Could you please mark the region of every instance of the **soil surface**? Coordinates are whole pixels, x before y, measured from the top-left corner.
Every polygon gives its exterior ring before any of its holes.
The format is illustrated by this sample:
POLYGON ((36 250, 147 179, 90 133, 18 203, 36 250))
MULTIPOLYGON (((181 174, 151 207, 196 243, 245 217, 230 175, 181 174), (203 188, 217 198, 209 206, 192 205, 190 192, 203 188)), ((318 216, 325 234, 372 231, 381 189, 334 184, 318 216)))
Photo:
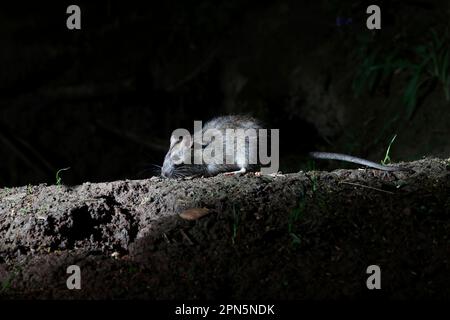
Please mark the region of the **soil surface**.
POLYGON ((263 177, 250 173, 240 177, 220 175, 212 178, 127 180, 107 183, 87 183, 77 186, 51 185, 27 186, 0 190, 0 292, 2 298, 65 299, 139 298, 146 299, 334 299, 345 298, 352 299, 378 296, 388 298, 450 298, 450 159, 425 159, 400 165, 409 170, 389 173, 369 169, 341 170, 330 172, 314 171, 263 177), (367 269, 370 265, 380 265, 382 289, 375 293, 366 287, 367 269), (79 265, 81 272, 81 290, 69 290, 66 285, 69 265, 79 265))

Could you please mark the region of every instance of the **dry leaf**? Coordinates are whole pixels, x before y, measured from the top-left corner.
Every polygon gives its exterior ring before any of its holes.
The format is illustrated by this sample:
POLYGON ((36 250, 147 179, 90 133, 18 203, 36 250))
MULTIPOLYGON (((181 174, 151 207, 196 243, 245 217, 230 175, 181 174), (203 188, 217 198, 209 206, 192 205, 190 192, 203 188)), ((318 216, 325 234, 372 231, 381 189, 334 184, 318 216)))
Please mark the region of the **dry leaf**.
POLYGON ((180 217, 186 220, 196 220, 210 213, 210 210, 207 208, 190 208, 192 209, 188 209, 179 214, 180 217))

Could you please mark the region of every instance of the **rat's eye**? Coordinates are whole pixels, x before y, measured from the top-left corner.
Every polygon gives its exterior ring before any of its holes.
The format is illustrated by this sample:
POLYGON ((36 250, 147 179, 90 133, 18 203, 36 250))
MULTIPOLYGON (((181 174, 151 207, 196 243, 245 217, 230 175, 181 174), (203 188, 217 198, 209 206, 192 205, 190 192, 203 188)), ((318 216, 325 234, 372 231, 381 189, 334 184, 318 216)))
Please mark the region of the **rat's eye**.
POLYGON ((176 138, 178 139, 175 140, 175 144, 181 143, 180 142, 184 139, 182 138, 184 137, 180 136, 176 138))

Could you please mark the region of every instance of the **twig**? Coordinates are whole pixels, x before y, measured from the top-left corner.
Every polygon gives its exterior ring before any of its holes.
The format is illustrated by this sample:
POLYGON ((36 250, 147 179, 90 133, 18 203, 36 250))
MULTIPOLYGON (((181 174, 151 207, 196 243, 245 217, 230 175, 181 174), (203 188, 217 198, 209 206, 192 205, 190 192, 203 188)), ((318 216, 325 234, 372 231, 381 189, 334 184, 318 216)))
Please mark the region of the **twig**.
POLYGON ((370 189, 382 192, 390 194, 396 194, 393 192, 388 191, 373 187, 365 185, 358 184, 356 183, 347 182, 343 181, 345 182, 339 182, 339 184, 346 184, 350 185, 357 186, 364 188, 370 189))
POLYGON ((193 242, 191 240, 186 234, 183 230, 180 230, 180 232, 185 240, 191 245, 193 245, 193 242))
POLYGON ((170 244, 170 241, 166 234, 167 233, 163 233, 163 236, 167 244, 170 244))

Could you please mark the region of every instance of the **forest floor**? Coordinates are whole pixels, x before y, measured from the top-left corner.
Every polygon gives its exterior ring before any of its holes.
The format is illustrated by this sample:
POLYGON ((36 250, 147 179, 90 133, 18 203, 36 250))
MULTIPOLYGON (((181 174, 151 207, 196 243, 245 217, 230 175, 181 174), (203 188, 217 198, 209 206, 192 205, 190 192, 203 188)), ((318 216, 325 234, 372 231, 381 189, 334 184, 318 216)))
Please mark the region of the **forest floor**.
POLYGON ((77 186, 53 185, 27 186, 0 190, 0 296, 4 299, 27 298, 40 299, 101 299, 105 298, 180 299, 353 299, 377 296, 385 298, 450 298, 450 159, 424 159, 400 165, 409 170, 389 173, 368 169, 302 172, 272 176, 259 176, 253 173, 238 177, 221 175, 209 178, 128 180, 103 183, 87 183, 77 186), (381 291, 367 290, 367 267, 376 264, 381 268, 381 291), (66 271, 71 264, 79 266, 81 273, 81 290, 69 290, 65 282, 72 275, 66 271))

